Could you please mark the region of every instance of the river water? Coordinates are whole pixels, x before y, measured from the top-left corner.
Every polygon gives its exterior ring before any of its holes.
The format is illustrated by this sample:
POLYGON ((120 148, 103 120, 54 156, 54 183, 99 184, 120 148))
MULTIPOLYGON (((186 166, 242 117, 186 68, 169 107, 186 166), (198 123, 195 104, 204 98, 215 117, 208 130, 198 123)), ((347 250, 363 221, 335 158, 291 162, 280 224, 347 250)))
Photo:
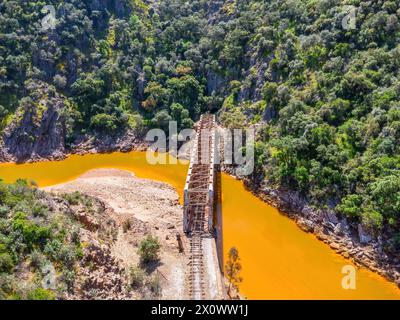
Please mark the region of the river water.
MULTIPOLYGON (((237 247, 241 258, 243 282, 240 286, 241 294, 250 299, 400 299, 400 289, 380 276, 364 269, 356 269, 356 289, 343 289, 341 284, 343 276, 342 271, 343 266, 352 265, 350 261, 346 260, 312 235, 301 231, 292 220, 282 215, 274 208, 263 202, 244 189, 243 183, 223 173, 222 178, 222 203, 224 249, 225 253, 233 246, 237 247)), ((182 193, 189 163, 179 163, 175 165, 150 165, 146 160, 146 152, 131 152, 129 153, 95 154, 82 156, 74 155, 62 161, 54 161, 29 164, 0 164, 0 178, 7 182, 13 182, 20 177, 34 181, 41 187, 62 183, 73 179, 91 169, 104 168, 113 168, 131 171, 138 177, 162 181, 171 184, 182 197, 182 193)))

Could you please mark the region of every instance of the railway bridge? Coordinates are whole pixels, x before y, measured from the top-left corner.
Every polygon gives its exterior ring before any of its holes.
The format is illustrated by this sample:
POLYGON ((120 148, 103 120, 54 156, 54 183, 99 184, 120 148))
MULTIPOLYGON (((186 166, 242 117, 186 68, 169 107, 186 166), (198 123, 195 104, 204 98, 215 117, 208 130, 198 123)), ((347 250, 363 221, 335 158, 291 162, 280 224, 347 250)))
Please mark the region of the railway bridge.
POLYGON ((190 160, 190 164, 184 190, 184 210, 183 219, 184 231, 188 236, 190 243, 189 291, 192 299, 198 300, 205 299, 223 299, 224 292, 221 268, 222 262, 222 238, 220 213, 217 207, 219 165, 217 159, 215 115, 206 114, 201 116, 196 129, 196 134, 190 160))

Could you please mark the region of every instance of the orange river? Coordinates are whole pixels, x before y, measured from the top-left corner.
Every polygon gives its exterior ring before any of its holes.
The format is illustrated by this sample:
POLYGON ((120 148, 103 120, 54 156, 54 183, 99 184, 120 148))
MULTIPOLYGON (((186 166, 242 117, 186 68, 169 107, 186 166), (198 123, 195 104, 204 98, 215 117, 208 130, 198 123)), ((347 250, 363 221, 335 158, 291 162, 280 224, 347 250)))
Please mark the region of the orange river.
MULTIPOLYGON (((274 208, 263 202, 244 189, 242 183, 227 175, 222 174, 222 204, 224 249, 225 253, 233 246, 237 247, 241 259, 243 283, 239 286, 241 293, 249 299, 400 299, 400 289, 380 276, 362 268, 356 270, 356 289, 342 289, 342 267, 353 264, 334 252, 325 244, 319 241, 315 237, 300 230, 293 221, 282 215, 274 208)), ((91 169, 102 168, 114 168, 132 171, 139 177, 157 180, 171 184, 181 196, 188 167, 187 163, 163 165, 149 165, 146 160, 146 152, 131 152, 129 153, 95 154, 82 156, 74 155, 62 161, 43 162, 30 164, 0 164, 0 178, 7 182, 12 182, 19 178, 33 180, 41 187, 62 183, 73 179, 91 169)))

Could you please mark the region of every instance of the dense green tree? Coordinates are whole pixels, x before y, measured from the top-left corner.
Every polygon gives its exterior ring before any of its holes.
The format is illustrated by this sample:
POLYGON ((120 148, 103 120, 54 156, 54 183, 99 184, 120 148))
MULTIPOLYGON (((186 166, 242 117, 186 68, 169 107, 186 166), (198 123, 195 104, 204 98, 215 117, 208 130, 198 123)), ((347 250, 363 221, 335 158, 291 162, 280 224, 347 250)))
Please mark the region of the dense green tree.
MULTIPOLYGON (((400 4, 392 0, 373 1, 369 0, 352 1, 357 13, 356 30, 348 30, 341 26, 349 1, 272 0, 268 1, 249 0, 223 1, 191 0, 163 0, 154 5, 151 0, 116 1, 51 0, 56 10, 57 22, 55 30, 42 30, 42 2, 4 0, 0 4, 0 131, 7 132, 21 124, 21 119, 31 119, 38 125, 44 112, 52 103, 44 105, 40 101, 59 97, 64 104, 63 117, 66 146, 73 146, 75 140, 100 134, 122 134, 129 130, 142 133, 152 126, 167 130, 169 120, 176 120, 180 128, 191 127, 202 112, 218 112, 221 123, 229 128, 268 127, 268 132, 257 135, 255 173, 249 179, 258 184, 266 184, 298 191, 314 206, 331 208, 353 220, 386 231, 388 224, 393 235, 399 230, 397 178, 399 168, 400 140, 400 61, 400 4)), ((33 141, 39 138, 30 132, 24 132, 24 137, 33 141)))

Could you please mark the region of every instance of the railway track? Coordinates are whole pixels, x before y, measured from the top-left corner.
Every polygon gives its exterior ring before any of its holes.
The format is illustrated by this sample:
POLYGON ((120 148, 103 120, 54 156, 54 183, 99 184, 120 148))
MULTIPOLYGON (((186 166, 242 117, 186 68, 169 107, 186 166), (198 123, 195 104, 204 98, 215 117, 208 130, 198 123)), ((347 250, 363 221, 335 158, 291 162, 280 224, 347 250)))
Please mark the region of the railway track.
POLYGON ((192 299, 197 300, 207 299, 205 288, 206 279, 204 275, 203 242, 203 238, 211 236, 212 231, 210 230, 212 225, 213 205, 214 163, 214 116, 210 115, 203 115, 198 123, 195 145, 192 154, 191 163, 185 188, 184 207, 185 227, 185 231, 190 239, 190 259, 189 290, 192 299))

